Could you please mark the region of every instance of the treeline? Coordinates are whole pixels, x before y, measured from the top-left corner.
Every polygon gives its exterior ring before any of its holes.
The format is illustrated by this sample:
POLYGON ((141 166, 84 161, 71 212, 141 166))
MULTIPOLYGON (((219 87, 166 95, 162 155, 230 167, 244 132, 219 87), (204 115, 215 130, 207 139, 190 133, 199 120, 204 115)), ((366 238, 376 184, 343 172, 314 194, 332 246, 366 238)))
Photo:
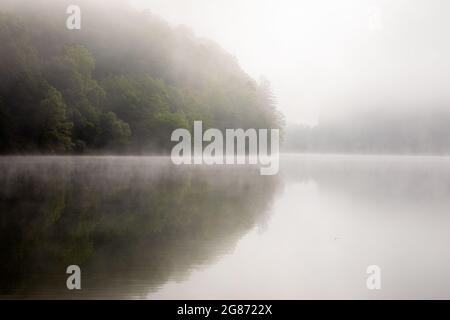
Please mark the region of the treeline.
POLYGON ((0 153, 42 153, 127 152, 131 153, 166 152, 171 148, 170 135, 175 128, 192 128, 193 120, 202 120, 205 127, 228 128, 277 128, 281 126, 281 117, 276 108, 267 81, 256 82, 242 71, 235 59, 213 42, 196 37, 185 27, 174 28, 149 12, 138 12, 114 2, 104 7, 84 1, 80 4, 82 11, 82 30, 66 30, 66 7, 70 4, 63 1, 50 1, 33 5, 26 1, 19 1, 11 7, 1 8, 0 24, 0 153))
POLYGON ((285 146, 285 151, 296 152, 327 153, 360 153, 383 154, 419 154, 450 155, 450 112, 443 107, 409 109, 405 108, 390 111, 382 110, 370 110, 355 112, 346 117, 330 119, 325 118, 315 127, 311 127, 299 125, 290 125, 286 127, 285 146))

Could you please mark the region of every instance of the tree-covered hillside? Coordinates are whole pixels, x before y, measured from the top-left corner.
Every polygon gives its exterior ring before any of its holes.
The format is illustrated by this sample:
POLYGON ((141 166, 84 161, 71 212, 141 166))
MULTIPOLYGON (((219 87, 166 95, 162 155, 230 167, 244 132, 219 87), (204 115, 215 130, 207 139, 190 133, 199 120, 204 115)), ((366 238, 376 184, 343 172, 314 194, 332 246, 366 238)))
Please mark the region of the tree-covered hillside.
POLYGON ((113 2, 106 6, 78 0, 82 12, 82 30, 67 30, 66 25, 66 9, 69 4, 64 1, 47 1, 38 5, 18 0, 14 5, 0 7, 0 153, 128 152, 132 153, 165 152, 171 147, 170 134, 176 128, 184 127, 190 129, 194 120, 203 120, 204 127, 229 128, 278 128, 281 124, 281 117, 275 108, 268 84, 264 81, 258 83, 243 72, 234 58, 213 42, 196 37, 186 27, 172 27, 162 20, 148 12, 141 12, 113 2))

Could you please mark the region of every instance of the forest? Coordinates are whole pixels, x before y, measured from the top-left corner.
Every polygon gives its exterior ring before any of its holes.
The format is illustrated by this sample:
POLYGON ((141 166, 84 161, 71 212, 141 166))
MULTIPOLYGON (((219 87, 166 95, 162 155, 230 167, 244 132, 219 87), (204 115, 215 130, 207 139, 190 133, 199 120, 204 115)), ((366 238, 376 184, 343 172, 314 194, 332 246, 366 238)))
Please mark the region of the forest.
POLYGON ((186 26, 171 26, 161 18, 148 11, 141 12, 114 1, 106 8, 82 0, 82 28, 78 30, 67 30, 66 23, 65 1, 47 1, 31 8, 18 2, 13 5, 0 7, 0 132, 0 154, 133 153, 167 153, 171 148, 170 133, 177 128, 192 130, 194 120, 201 120, 206 128, 280 128, 284 120, 278 111, 267 80, 255 81, 241 69, 236 59, 213 41, 195 36, 186 26))
POLYGON ((303 125, 287 124, 284 145, 285 151, 290 152, 317 153, 384 154, 411 155, 450 155, 450 133, 449 129, 450 113, 446 106, 431 105, 427 108, 403 108, 401 112, 395 108, 387 109, 363 110, 353 112, 349 115, 341 117, 322 117, 320 123, 314 127, 303 125))

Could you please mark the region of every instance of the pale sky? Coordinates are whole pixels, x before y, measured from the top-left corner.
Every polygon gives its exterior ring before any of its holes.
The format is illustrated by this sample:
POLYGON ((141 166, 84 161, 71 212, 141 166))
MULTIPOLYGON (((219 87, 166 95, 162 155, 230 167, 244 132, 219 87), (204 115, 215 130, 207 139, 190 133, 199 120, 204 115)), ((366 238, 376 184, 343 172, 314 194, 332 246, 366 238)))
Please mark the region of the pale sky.
POLYGON ((323 116, 337 116, 358 108, 421 108, 450 103, 450 18, 450 2, 443 0, 216 0, 131 0, 136 7, 149 9, 174 25, 184 24, 190 27, 196 35, 211 38, 236 57, 244 70, 257 80, 262 75, 270 81, 280 109, 285 115, 288 122, 314 124, 323 116))

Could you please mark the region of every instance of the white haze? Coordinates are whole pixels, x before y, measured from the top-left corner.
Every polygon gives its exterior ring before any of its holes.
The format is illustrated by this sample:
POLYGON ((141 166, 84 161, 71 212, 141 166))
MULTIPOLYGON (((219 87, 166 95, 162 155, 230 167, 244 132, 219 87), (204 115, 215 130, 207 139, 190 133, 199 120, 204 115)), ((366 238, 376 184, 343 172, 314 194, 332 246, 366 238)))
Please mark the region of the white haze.
POLYGON ((270 80, 280 108, 288 122, 316 124, 321 116, 333 117, 344 115, 359 108, 402 111, 406 108, 414 110, 421 108, 446 108, 450 103, 450 91, 448 85, 450 78, 450 21, 448 17, 450 2, 437 0, 388 0, 384 1, 356 0, 308 0, 131 0, 133 5, 140 9, 148 8, 152 13, 159 15, 174 25, 183 24, 188 26, 198 35, 213 39, 237 58, 242 68, 257 80, 261 75, 270 80))

